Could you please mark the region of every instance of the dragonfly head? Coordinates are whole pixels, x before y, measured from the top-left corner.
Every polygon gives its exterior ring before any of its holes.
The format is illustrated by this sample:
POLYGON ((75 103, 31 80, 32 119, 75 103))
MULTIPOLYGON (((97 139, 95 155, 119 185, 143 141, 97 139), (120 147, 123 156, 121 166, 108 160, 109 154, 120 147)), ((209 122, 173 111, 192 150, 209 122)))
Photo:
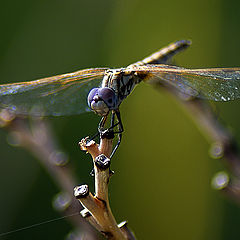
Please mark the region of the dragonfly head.
POLYGON ((103 116, 108 114, 109 111, 115 109, 117 104, 117 98, 115 93, 113 89, 106 87, 102 87, 104 88, 94 88, 89 92, 88 97, 88 104, 91 109, 96 113, 99 115, 103 116))

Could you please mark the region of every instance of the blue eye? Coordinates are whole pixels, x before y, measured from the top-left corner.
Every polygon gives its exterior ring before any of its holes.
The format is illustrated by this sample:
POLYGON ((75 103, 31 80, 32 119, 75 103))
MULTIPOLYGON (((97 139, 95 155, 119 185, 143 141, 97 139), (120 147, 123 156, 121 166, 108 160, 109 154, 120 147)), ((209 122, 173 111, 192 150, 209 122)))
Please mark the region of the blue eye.
POLYGON ((116 106, 117 98, 115 93, 111 88, 106 87, 102 88, 94 88, 89 92, 88 99, 88 104, 91 109, 93 109, 93 105, 95 109, 98 102, 98 108, 104 106, 103 104, 104 102, 105 106, 109 108, 109 110, 116 108, 116 106), (101 101, 103 103, 100 105, 101 101))
POLYGON ((89 92, 88 97, 88 101, 87 99, 88 103, 88 105, 91 109, 91 104, 93 101, 93 99, 96 95, 97 97, 98 89, 100 88, 94 88, 89 92))
POLYGON ((103 88, 99 88, 98 93, 99 98, 103 100, 108 107, 110 109, 114 109, 116 107, 116 103, 117 99, 115 92, 110 88, 105 87, 103 88))

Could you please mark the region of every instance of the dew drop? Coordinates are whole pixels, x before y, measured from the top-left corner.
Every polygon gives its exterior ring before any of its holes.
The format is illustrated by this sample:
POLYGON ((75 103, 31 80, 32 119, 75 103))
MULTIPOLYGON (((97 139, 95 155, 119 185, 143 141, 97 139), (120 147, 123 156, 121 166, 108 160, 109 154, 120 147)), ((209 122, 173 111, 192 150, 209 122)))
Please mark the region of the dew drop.
POLYGON ((67 164, 68 163, 68 159, 67 155, 63 152, 59 151, 54 151, 56 152, 51 153, 50 158, 51 162, 54 164, 58 166, 63 166, 67 164))
POLYGON ((213 143, 209 151, 210 156, 213 158, 217 159, 222 157, 224 153, 224 149, 222 144, 220 142, 216 142, 214 143, 213 143))
POLYGON ((214 189, 220 190, 224 188, 228 185, 229 181, 229 177, 227 173, 223 171, 219 172, 213 177, 211 184, 214 189))
POLYGON ((68 193, 64 192, 61 192, 57 194, 54 198, 52 204, 54 208, 55 209, 59 211, 63 211, 67 209, 67 208, 71 203, 72 198, 71 197, 68 193))

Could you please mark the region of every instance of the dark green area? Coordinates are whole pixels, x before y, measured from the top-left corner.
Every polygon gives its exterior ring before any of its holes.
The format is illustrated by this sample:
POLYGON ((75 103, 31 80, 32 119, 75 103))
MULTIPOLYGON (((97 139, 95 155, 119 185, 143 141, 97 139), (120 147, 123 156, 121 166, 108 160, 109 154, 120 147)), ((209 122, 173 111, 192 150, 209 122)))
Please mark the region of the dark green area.
MULTIPOLYGON (((111 1, 50 0, 46 1, 15 0, 1 1, 0 14, 0 83, 31 80, 85 68, 105 66, 114 67, 124 66, 141 59, 156 50, 176 40, 190 39, 194 42, 191 48, 177 56, 175 62, 182 66, 195 68, 240 66, 240 28, 239 1, 208 0, 196 1, 185 0, 181 1, 127 0, 111 1)), ((238 223, 240 216, 239 208, 210 187, 211 177, 218 171, 225 168, 215 159, 211 159, 208 153, 210 146, 191 119, 167 93, 157 91, 142 83, 122 105, 122 116, 125 129, 122 145, 113 160, 112 167, 116 173, 110 183, 110 198, 113 211, 118 221, 127 220, 139 239, 218 240, 238 239, 240 234, 238 223)), ((57 217, 51 206, 52 199, 58 190, 46 172, 30 154, 24 150, 10 146, 6 142, 7 132, 0 130, 0 233, 57 217)), ((93 191, 93 181, 89 174, 92 167, 90 157, 80 151, 77 144, 82 137, 95 133, 99 118, 91 112, 77 116, 54 118, 49 119, 60 146, 68 155, 75 168, 80 183, 88 183, 93 191)), ((63 220, 7 236, 1 239, 62 239, 72 229, 67 222, 63 220)), ((240 101, 229 103, 220 103, 216 105, 219 117, 232 131, 240 142, 239 111, 240 101)))

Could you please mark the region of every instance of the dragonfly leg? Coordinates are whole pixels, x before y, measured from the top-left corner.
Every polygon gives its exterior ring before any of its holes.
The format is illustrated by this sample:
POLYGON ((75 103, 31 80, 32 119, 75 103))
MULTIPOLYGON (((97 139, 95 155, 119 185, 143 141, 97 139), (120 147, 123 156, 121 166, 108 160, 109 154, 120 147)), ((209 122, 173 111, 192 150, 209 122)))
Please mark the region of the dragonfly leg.
POLYGON ((99 132, 103 131, 104 126, 106 122, 108 115, 106 115, 102 117, 99 123, 98 130, 99 132))
POLYGON ((115 134, 118 134, 118 141, 111 154, 110 158, 112 158, 112 157, 118 148, 121 142, 122 137, 123 127, 119 110, 115 110, 117 111, 113 111, 111 118, 110 127, 106 129, 104 129, 104 127, 106 123, 108 115, 102 117, 99 123, 98 129, 98 133, 97 133, 90 139, 92 140, 99 136, 102 138, 114 139, 115 134), (114 131, 115 126, 116 127, 118 127, 118 131, 114 131), (115 118, 117 118, 117 122, 115 124, 115 118))
MULTIPOLYGON (((98 130, 96 134, 92 137, 91 136, 91 140, 93 140, 97 137, 99 136, 102 137, 104 132, 107 130, 104 131, 103 128, 104 130, 104 126, 106 122, 108 115, 106 115, 102 117, 100 121, 98 126, 98 130)), ((90 176, 94 177, 94 169, 92 169, 90 173, 90 176)))
POLYGON ((98 127, 98 132, 89 139, 92 140, 93 140, 100 135, 101 135, 101 134, 103 131, 103 129, 107 119, 107 115, 105 116, 103 116, 100 121, 98 127))
POLYGON ((120 113, 119 110, 115 110, 117 111, 113 111, 111 118, 111 120, 110 127, 104 130, 103 129, 103 125, 105 124, 106 120, 104 119, 102 119, 99 125, 99 129, 100 137, 103 138, 113 139, 116 133, 117 135, 118 133, 118 141, 111 154, 110 158, 112 158, 112 157, 116 151, 119 146, 121 142, 123 129, 123 125, 121 119, 120 113), (116 131, 114 131, 115 126, 116 127, 118 127, 118 130, 116 131), (117 122, 115 124, 115 118, 117 118, 117 122))
POLYGON ((118 131, 113 133, 118 134, 118 141, 111 154, 110 159, 112 158, 119 146, 121 142, 122 138, 122 132, 124 131, 123 126, 121 119, 121 116, 119 110, 115 112, 118 120, 118 131))
POLYGON ((104 129, 104 126, 106 122, 107 117, 105 120, 104 117, 101 119, 98 130, 100 134, 100 137, 103 138, 113 139, 114 137, 115 132, 114 131, 114 127, 118 125, 119 124, 114 124, 115 118, 115 114, 113 111, 111 118, 111 120, 110 127, 106 129, 104 129))
POLYGON ((110 138, 108 139, 114 138, 114 133, 116 133, 112 129, 118 125, 118 123, 114 124, 115 117, 115 113, 113 113, 111 119, 111 124, 109 128, 105 129, 104 130, 104 126, 105 126, 108 115, 102 117, 99 123, 98 128, 98 132, 92 137, 89 139, 93 140, 97 137, 99 136, 103 138, 110 138))

